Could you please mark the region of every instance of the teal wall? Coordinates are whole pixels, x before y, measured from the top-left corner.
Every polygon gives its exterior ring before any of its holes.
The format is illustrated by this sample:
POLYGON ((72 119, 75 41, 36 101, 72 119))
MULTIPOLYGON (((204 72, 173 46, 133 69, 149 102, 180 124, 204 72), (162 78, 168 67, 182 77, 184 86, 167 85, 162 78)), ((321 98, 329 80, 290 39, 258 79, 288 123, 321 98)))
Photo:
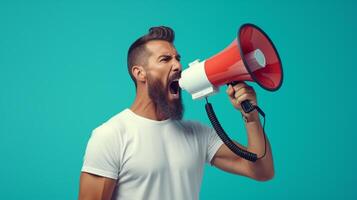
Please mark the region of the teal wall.
MULTIPOLYGON (((76 2, 63 0, 53 1, 1 1, 0 9, 0 199, 76 199, 78 191, 78 181, 83 155, 91 130, 118 112, 130 105, 134 97, 134 87, 126 72, 126 52, 132 41, 146 32, 151 25, 170 25, 176 32, 176 46, 182 56, 183 66, 197 58, 203 59, 211 56, 222 49, 232 41, 240 25, 247 22, 256 24, 266 31, 274 42, 282 58, 285 76, 282 88, 274 93, 267 92, 252 84, 257 90, 259 103, 267 115, 266 131, 273 147, 276 175, 270 182, 257 182, 244 177, 235 176, 210 167, 206 168, 200 199, 288 199, 356 199, 355 185, 357 162, 355 151, 357 135, 354 125, 356 109, 353 103, 357 101, 353 81, 357 73, 356 60, 357 33, 356 12, 357 4, 350 1, 300 1, 288 3, 288 1, 186 1, 178 0, 149 2, 125 1, 76 2)), ((234 138, 245 144, 247 140, 240 115, 231 106, 224 92, 211 98, 223 124, 234 138)), ((186 110, 185 118, 198 120, 208 124, 203 101, 192 101, 186 92, 184 98, 186 110)))

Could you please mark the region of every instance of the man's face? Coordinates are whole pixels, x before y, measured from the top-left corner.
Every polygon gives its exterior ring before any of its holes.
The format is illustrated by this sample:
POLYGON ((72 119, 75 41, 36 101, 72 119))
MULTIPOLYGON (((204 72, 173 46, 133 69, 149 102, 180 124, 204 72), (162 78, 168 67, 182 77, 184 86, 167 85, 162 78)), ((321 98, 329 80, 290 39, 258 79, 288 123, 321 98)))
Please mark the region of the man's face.
POLYGON ((169 118, 174 119, 182 119, 183 113, 183 108, 181 96, 181 90, 178 84, 178 80, 181 76, 181 71, 180 56, 177 52, 174 46, 168 42, 159 40, 151 41, 146 44, 147 50, 151 52, 151 54, 148 59, 147 65, 145 69, 147 73, 147 83, 149 96, 156 105, 158 110, 157 111, 162 115, 169 118))

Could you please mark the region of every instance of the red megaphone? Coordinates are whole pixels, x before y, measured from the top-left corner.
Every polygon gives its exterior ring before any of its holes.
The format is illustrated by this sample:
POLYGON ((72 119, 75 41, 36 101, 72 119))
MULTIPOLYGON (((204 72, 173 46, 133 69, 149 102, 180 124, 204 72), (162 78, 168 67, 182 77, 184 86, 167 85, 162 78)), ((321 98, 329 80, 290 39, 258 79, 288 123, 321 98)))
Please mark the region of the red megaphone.
POLYGON ((263 88, 270 91, 275 91, 281 87, 283 76, 282 65, 277 51, 271 40, 269 38, 260 28, 252 24, 243 24, 240 28, 236 39, 227 47, 219 53, 206 60, 200 62, 197 60, 189 64, 189 68, 183 71, 179 83, 180 87, 190 93, 193 99, 202 98, 211 95, 218 91, 219 86, 237 81, 252 81, 257 83, 263 88))

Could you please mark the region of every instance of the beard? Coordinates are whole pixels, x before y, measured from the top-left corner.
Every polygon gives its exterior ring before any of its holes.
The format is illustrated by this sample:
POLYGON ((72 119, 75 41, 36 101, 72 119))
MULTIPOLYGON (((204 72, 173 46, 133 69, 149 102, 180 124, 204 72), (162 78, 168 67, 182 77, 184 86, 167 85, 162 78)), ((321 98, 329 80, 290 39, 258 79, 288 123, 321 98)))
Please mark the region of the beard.
POLYGON ((181 91, 179 88, 179 92, 180 94, 178 99, 169 100, 168 95, 168 88, 164 87, 164 86, 160 80, 152 78, 149 74, 148 79, 148 92, 149 96, 154 103, 156 107, 159 116, 161 116, 165 118, 170 118, 174 120, 180 120, 182 119, 184 110, 181 97, 181 91))

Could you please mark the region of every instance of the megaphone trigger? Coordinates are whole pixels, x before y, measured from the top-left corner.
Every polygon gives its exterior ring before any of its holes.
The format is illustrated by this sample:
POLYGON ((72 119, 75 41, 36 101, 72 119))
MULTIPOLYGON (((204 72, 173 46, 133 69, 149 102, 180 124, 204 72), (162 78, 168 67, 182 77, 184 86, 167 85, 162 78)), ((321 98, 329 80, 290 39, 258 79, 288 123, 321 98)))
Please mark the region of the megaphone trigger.
POLYGON ((242 108, 244 112, 249 113, 256 109, 256 107, 252 105, 249 101, 250 100, 246 100, 242 102, 241 105, 242 108))

